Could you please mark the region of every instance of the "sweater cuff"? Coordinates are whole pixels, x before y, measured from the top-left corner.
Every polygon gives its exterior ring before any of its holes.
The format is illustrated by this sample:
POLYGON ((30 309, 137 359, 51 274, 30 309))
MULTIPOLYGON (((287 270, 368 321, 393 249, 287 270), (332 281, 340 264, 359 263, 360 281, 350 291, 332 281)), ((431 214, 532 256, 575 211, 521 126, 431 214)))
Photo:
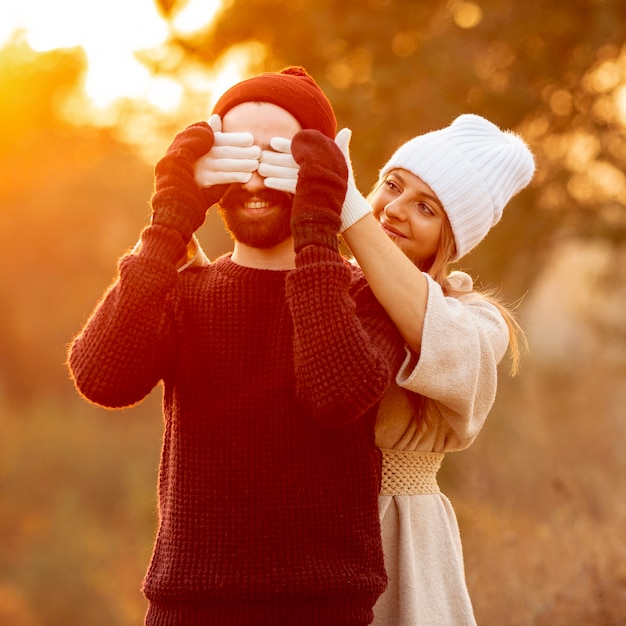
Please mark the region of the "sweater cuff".
POLYGON ((330 263, 336 263, 338 262, 344 265, 345 261, 339 252, 324 246, 316 245, 308 245, 302 248, 296 255, 296 267, 300 268, 311 265, 330 263))
POLYGON ((340 223, 339 215, 329 210, 312 210, 305 212, 299 212, 292 216, 291 224, 294 240, 294 248, 296 253, 308 246, 313 245, 323 246, 337 252, 339 248, 338 231, 340 223))
POLYGON ((187 246, 181 234, 176 230, 167 226, 158 224, 154 224, 144 229, 141 235, 140 244, 134 249, 133 253, 140 257, 157 260, 162 263, 176 267, 180 264, 181 260, 186 258, 187 246))

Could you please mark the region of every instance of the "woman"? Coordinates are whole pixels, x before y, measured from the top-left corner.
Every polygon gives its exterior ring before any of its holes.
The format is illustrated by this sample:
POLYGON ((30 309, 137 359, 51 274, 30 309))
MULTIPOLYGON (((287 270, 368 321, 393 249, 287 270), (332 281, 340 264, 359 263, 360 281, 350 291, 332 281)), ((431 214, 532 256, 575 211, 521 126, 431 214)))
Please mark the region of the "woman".
MULTIPOLYGON (((498 365, 510 345, 514 374, 517 369, 523 335, 512 314, 491 295, 475 291, 469 274, 448 271, 449 264, 462 258, 481 241, 499 220, 510 198, 529 184, 534 172, 533 156, 521 138, 476 115, 462 115, 446 128, 413 138, 398 149, 386 164, 368 201, 357 191, 351 171, 342 216, 343 237, 366 276, 376 296, 403 335, 407 345, 406 360, 380 405, 376 429, 376 441, 382 452, 382 485, 379 502, 388 587, 375 606, 375 626, 472 625, 475 620, 466 584, 458 524, 450 502, 440 491, 435 477, 446 452, 466 448, 475 440, 495 399, 498 365)), ((270 150, 263 150, 257 167, 267 187, 294 193, 298 168, 291 155, 289 140, 274 137, 270 150)), ((235 139, 222 132, 219 118, 209 121, 231 158, 239 158, 235 139)), ((185 267, 209 262, 194 240, 185 267)), ((351 131, 344 129, 336 137, 349 165, 348 145, 351 131)))
MULTIPOLYGON (((499 220, 509 199, 529 183, 534 173, 533 156, 521 138, 476 115, 462 115, 446 128, 413 138, 398 149, 385 165, 367 203, 351 181, 343 212, 343 237, 364 272, 373 291, 406 339, 407 359, 396 377, 397 384, 384 397, 378 414, 376 438, 383 455, 383 481, 379 502, 388 587, 375 606, 375 626, 408 626, 432 624, 476 624, 465 580, 461 544, 457 521, 450 502, 437 486, 436 475, 446 452, 467 448, 476 438, 495 399, 498 365, 510 344, 514 373, 517 369, 523 336, 511 313, 491 296, 473 290, 473 279, 463 272, 448 272, 448 266, 472 250, 499 220)), ((336 138, 348 160, 349 131, 336 138)))

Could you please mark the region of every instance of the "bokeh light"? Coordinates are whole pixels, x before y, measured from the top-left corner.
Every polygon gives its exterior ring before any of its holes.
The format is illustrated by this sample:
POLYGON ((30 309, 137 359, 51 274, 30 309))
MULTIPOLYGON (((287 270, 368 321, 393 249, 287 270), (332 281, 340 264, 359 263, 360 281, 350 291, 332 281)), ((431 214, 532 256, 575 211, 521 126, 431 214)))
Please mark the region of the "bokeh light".
POLYGON ((143 99, 151 105, 169 112, 180 106, 184 91, 179 83, 162 76, 155 76, 139 58, 166 42, 171 29, 181 33, 189 33, 206 27, 213 18, 220 5, 220 0, 191 0, 174 16, 170 26, 157 12, 153 0, 109 0, 105 3, 90 3, 79 0, 58 0, 51 4, 44 0, 22 0, 18 3, 3 3, 0 7, 0 45, 7 43, 16 31, 22 31, 29 46, 38 53, 55 49, 80 47, 85 51, 87 70, 84 87, 86 94, 96 108, 106 108, 120 98, 143 99))

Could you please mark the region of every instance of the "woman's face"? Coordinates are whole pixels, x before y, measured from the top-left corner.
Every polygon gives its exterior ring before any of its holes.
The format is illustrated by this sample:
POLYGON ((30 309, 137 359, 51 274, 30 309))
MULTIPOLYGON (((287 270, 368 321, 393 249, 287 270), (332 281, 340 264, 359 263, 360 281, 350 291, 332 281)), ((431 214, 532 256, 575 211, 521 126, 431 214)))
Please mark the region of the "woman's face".
POLYGON ((417 176, 403 169, 395 169, 390 171, 382 182, 369 198, 374 214, 387 234, 414 263, 421 267, 428 264, 434 257, 440 243, 444 221, 447 219, 443 207, 433 190, 417 176))

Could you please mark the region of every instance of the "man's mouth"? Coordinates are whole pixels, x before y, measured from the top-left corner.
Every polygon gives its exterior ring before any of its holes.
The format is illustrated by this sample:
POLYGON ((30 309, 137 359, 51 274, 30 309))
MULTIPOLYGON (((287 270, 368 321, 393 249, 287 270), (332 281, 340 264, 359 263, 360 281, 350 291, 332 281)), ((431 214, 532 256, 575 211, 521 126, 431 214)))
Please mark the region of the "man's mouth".
POLYGON ((222 198, 220 202, 221 208, 226 211, 237 213, 243 217, 251 219, 265 218, 280 213, 284 210, 289 211, 292 205, 292 198, 285 193, 269 189, 254 193, 249 192, 240 186, 232 185, 222 198))
POLYGON ((262 200, 253 198, 244 203, 242 209, 244 213, 250 216, 260 216, 264 215, 269 212, 275 206, 273 203, 266 200, 262 200))

